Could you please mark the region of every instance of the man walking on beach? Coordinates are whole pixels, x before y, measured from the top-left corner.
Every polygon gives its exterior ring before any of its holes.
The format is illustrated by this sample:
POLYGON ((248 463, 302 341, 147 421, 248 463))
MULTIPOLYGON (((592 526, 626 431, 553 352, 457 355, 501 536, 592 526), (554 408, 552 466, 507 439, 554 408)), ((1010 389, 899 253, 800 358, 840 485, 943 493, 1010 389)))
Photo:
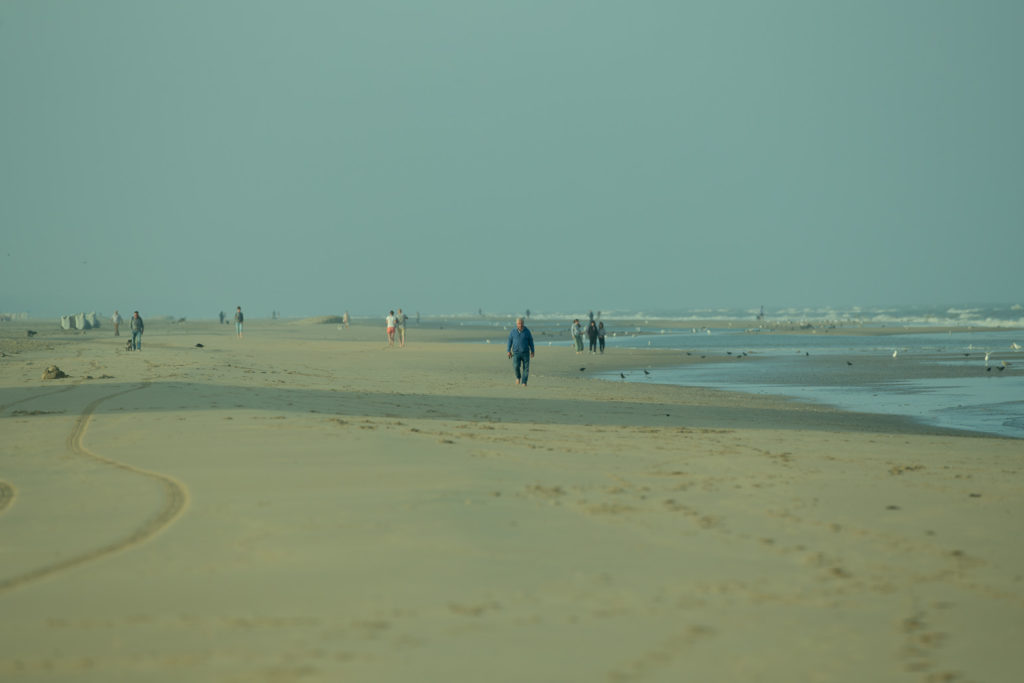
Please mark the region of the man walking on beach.
POLYGON ((524 326, 524 319, 520 316, 516 321, 516 326, 509 334, 507 346, 507 354, 509 358, 513 359, 516 383, 525 387, 528 380, 530 361, 535 355, 534 342, 530 330, 524 326))
POLYGON ((119 336, 119 326, 123 319, 120 315, 118 310, 116 310, 112 317, 112 321, 114 329, 114 336, 119 336))
POLYGON ((129 322, 129 325, 132 336, 132 348, 137 351, 141 349, 141 339, 144 329, 144 323, 137 310, 135 310, 129 322))
POLYGON ((244 316, 240 306, 238 306, 235 314, 234 319, 236 326, 236 336, 240 338, 243 336, 243 330, 244 316))

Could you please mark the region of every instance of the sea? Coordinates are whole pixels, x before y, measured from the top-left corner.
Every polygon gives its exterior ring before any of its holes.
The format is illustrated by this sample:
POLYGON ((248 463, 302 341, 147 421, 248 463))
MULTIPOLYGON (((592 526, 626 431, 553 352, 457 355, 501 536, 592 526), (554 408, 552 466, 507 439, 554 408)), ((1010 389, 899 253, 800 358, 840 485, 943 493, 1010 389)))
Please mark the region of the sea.
MULTIPOLYGON (((669 311, 594 311, 607 327, 607 354, 618 348, 652 348, 680 354, 680 366, 658 368, 649 374, 638 371, 603 373, 599 379, 703 387, 780 396, 828 405, 850 411, 899 415, 932 425, 1024 440, 1024 307, 1018 304, 988 304, 967 306, 830 307, 763 309, 696 309, 669 311), (908 327, 910 333, 895 333, 908 327)), ((588 322, 590 313, 538 314, 529 318, 532 329, 541 328, 541 343, 569 346, 567 327, 573 318, 588 322), (553 328, 567 340, 551 341, 553 328)))

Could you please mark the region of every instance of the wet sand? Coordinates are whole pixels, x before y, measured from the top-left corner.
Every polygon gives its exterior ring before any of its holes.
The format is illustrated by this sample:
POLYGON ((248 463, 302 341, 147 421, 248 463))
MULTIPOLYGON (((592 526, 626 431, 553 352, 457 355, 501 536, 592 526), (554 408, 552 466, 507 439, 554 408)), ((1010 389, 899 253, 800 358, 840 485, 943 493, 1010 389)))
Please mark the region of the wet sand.
POLYGON ((142 352, 128 353, 108 328, 77 334, 43 329, 32 339, 8 322, 0 331, 0 587, 0 679, 16 681, 414 681, 1016 681, 1024 663, 1018 644, 1024 627, 1024 478, 1020 442, 931 428, 894 417, 851 413, 779 399, 702 389, 589 380, 591 372, 650 369, 679 362, 678 355, 634 349, 581 357, 539 335, 529 389, 515 386, 499 327, 480 345, 480 328, 436 321, 409 327, 407 348, 387 348, 382 325, 251 321, 240 340, 228 324, 148 321, 142 352), (39 379, 51 363, 71 375, 61 380, 39 379))

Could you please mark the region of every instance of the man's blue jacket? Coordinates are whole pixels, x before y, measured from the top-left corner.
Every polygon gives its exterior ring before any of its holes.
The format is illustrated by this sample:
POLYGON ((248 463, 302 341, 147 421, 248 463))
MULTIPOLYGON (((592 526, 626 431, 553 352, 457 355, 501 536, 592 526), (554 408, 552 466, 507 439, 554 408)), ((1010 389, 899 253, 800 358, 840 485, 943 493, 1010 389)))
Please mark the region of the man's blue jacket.
POLYGON ((518 328, 513 328, 509 334, 507 346, 507 352, 511 352, 518 354, 528 351, 532 354, 535 352, 532 335, 528 328, 524 326, 521 333, 518 328))

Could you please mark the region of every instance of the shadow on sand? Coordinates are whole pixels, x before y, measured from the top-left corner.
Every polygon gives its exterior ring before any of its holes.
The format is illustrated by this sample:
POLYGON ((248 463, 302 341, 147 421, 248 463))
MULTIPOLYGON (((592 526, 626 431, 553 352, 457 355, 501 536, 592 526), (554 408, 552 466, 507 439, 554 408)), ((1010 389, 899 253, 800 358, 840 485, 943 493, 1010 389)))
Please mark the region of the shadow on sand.
POLYGON ((980 436, 974 433, 928 426, 897 416, 810 409, 806 405, 781 399, 775 408, 711 405, 690 405, 654 402, 616 401, 612 402, 581 399, 550 399, 531 395, 506 398, 356 391, 277 387, 259 387, 167 381, 136 383, 95 381, 71 382, 57 386, 0 389, 0 419, 51 414, 78 415, 85 404, 123 392, 116 400, 103 401, 96 409, 96 414, 138 414, 166 411, 248 410, 351 417, 505 423, 683 428, 690 429, 781 429, 852 432, 980 436))

